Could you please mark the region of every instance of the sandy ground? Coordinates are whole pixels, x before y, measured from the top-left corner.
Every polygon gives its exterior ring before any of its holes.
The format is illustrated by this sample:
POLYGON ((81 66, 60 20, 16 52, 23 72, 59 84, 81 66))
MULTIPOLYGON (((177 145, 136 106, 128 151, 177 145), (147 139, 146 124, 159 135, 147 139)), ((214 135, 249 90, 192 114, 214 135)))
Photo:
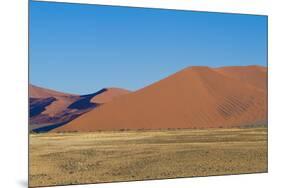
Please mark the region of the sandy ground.
POLYGON ((219 129, 197 130, 174 130, 140 131, 102 132, 82 133, 62 133, 30 134, 30 173, 29 180, 30 186, 40 186, 91 183, 119 181, 125 181, 168 178, 202 176, 232 174, 246 173, 267 172, 267 128, 251 128, 247 129, 219 129))

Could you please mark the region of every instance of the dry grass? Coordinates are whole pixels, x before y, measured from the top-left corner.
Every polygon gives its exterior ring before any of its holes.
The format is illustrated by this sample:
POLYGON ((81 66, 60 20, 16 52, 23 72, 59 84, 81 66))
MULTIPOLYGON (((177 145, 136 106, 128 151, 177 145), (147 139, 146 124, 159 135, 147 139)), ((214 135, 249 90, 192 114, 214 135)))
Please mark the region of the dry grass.
POLYGON ((250 128, 248 129, 220 129, 198 130, 174 130, 140 131, 104 132, 82 133, 31 134, 30 139, 30 186, 40 186, 105 182, 168 178, 202 176, 246 173, 267 172, 267 128, 250 128))

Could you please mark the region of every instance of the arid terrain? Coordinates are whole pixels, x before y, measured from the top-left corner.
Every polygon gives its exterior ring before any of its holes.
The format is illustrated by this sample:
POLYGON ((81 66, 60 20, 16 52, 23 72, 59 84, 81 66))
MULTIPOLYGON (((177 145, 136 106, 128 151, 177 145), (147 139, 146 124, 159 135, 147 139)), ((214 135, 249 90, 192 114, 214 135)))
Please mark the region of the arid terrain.
POLYGON ((106 131, 82 133, 77 132, 71 133, 54 133, 30 134, 30 168, 29 183, 31 187, 52 185, 107 182, 118 181, 124 181, 167 178, 203 176, 248 173, 267 172, 267 127, 257 127, 254 128, 208 129, 154 130, 146 131, 142 130, 116 131, 106 131))
POLYGON ((111 87, 102 89, 94 93, 85 95, 74 95, 30 85, 30 162, 30 172, 29 179, 30 186, 41 186, 138 180, 185 177, 219 175, 248 173, 267 172, 267 68, 259 66, 242 66, 214 68, 196 66, 198 67, 188 67, 165 78, 135 91, 111 87))

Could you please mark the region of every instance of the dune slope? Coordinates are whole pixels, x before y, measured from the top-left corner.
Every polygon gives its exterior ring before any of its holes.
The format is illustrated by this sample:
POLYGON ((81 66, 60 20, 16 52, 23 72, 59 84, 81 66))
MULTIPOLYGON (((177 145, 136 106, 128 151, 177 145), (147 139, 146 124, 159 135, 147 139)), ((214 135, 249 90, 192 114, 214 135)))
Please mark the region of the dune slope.
MULTIPOLYGON (((149 86, 135 92, 122 96, 117 99, 83 115, 63 126, 52 131, 85 131, 108 130, 133 129, 155 129, 178 128, 207 128, 228 127, 252 125, 265 123, 267 120, 267 92, 265 88, 258 85, 259 81, 256 81, 252 78, 254 74, 249 74, 251 81, 245 83, 246 74, 233 76, 233 71, 226 71, 226 68, 220 69, 214 69, 206 67, 190 67, 174 74, 149 86)), ((246 72, 256 72, 255 68, 251 67, 238 67, 246 72)), ((260 80, 265 82, 266 77, 260 80)))
POLYGON ((267 88, 267 68, 260 66, 250 66, 246 67, 232 66, 228 66, 230 67, 226 67, 218 68, 217 70, 218 72, 224 75, 232 78, 237 79, 243 82, 254 86, 262 90, 266 90, 267 88))

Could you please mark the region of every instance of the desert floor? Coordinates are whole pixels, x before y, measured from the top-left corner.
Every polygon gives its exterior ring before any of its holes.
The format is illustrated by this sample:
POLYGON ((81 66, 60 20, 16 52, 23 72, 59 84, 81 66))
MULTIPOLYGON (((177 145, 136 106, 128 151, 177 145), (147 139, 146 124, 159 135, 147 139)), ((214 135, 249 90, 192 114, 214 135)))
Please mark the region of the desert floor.
POLYGON ((267 128, 246 128, 244 129, 218 129, 196 130, 166 130, 144 131, 126 131, 102 132, 80 133, 57 133, 35 134, 30 134, 29 179, 29 183, 30 187, 69 184, 91 183, 140 180, 185 177, 217 175, 246 173, 267 172, 267 128))

